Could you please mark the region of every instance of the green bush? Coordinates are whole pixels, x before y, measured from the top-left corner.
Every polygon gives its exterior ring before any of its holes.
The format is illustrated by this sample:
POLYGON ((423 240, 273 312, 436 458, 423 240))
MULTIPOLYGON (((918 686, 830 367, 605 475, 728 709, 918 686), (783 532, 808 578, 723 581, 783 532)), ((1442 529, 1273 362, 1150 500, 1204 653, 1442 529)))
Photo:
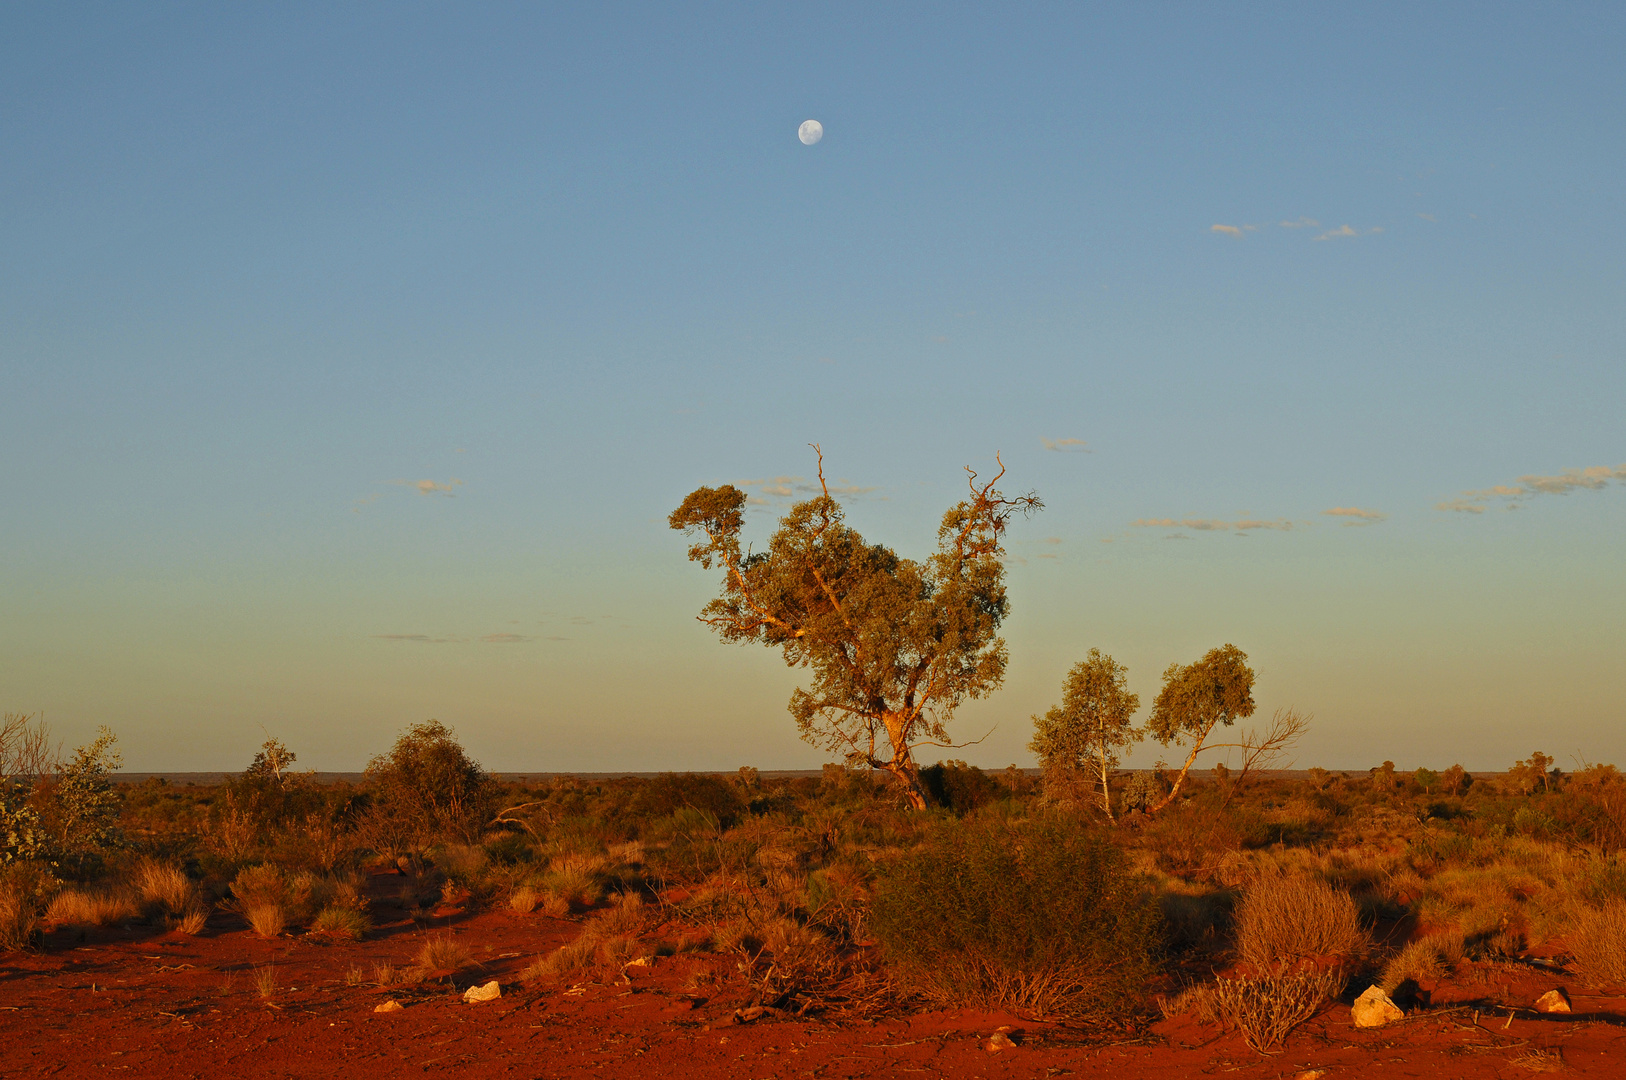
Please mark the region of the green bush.
POLYGON ((646 821, 668 817, 681 810, 692 809, 707 815, 723 828, 734 825, 745 812, 746 805, 734 786, 716 776, 705 774, 685 774, 665 773, 650 779, 641 786, 633 798, 629 811, 636 817, 646 821))
POLYGON ((1003 1007, 1038 1016, 1101 1017, 1137 1008, 1156 968, 1161 935, 1161 915, 1146 883, 1132 871, 1126 857, 1096 832, 1073 820, 1058 816, 1021 821, 978 819, 938 827, 916 851, 881 869, 870 924, 889 961, 929 996, 956 1003, 1003 1007))
POLYGON ((1006 796, 1009 792, 1002 784, 979 768, 952 760, 938 763, 920 770, 921 781, 935 804, 963 815, 1006 796))

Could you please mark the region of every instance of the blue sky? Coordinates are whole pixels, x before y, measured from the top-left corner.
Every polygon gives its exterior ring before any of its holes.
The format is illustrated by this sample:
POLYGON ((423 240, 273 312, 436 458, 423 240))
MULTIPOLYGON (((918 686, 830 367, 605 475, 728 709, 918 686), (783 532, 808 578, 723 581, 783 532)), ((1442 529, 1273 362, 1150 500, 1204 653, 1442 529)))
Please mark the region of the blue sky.
POLYGON ((356 769, 409 722, 438 717, 494 769, 817 767, 783 709, 795 678, 771 652, 720 646, 692 618, 713 587, 664 517, 697 484, 756 481, 759 538, 821 443, 858 529, 923 556, 969 465, 985 472, 1002 453, 1012 489, 1037 488, 1048 509, 1013 530, 1007 688, 960 714, 969 761, 1028 764, 1029 715, 1055 702, 1065 669, 1093 646, 1117 656, 1148 703, 1164 667, 1233 641, 1255 660, 1262 711, 1291 703, 1317 717, 1300 764, 1502 767, 1538 748, 1560 758, 1626 761, 1626 363, 1626 230, 1618 194, 1626 160, 1626 14, 1618 5, 858 6, 241 6, 10 5, 0 15, 0 551, 0 705, 43 715, 70 744, 112 725, 133 769, 240 769, 269 732, 321 769, 356 769), (814 147, 795 138, 808 117, 827 131, 814 147))

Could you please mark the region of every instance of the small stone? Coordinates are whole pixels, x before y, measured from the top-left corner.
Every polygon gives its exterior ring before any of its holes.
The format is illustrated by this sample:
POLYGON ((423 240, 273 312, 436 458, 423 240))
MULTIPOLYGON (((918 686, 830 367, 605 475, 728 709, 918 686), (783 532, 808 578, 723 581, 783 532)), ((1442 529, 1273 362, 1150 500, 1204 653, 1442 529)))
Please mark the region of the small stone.
POLYGON ((1014 1049, 1016 1045, 1004 1031, 997 1031, 987 1039, 984 1045, 987 1052, 992 1053, 998 1053, 1010 1049, 1014 1049))
POLYGON ((465 1003, 480 1003, 495 1000, 502 996, 499 981, 493 980, 485 984, 478 986, 473 986, 466 990, 462 998, 465 1003))
POLYGON ((1380 1027, 1392 1022, 1404 1019, 1404 1013, 1381 987, 1374 984, 1357 998, 1352 1008, 1352 1021, 1357 1028, 1371 1028, 1380 1027))
POLYGON ((372 1010, 376 1013, 391 1013, 401 1011, 405 1008, 399 1001, 393 999, 382 1002, 372 1010))
POLYGON ((626 967, 653 967, 656 958, 652 956, 641 956, 634 958, 627 962, 626 967))
POLYGON ((1327 1074, 1327 1070, 1321 1069, 1311 1069, 1302 1071, 1296 1074, 1293 1080, 1322 1080, 1327 1074))
POLYGON ((1535 1003, 1535 1008, 1541 1013, 1568 1013, 1572 1011, 1570 999, 1562 988, 1555 988, 1540 996, 1535 1003))

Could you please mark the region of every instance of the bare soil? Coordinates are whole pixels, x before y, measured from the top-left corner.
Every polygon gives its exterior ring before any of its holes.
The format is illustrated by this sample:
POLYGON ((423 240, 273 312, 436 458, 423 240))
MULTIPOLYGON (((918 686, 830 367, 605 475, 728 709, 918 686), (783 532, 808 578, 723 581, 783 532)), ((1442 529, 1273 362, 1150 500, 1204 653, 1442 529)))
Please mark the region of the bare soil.
POLYGON ((0 1076, 273 1077, 372 1077, 431 1074, 565 1078, 594 1076, 835 1078, 904 1075, 943 1076, 1288 1077, 1323 1069, 1326 1077, 1516 1077, 1542 1072, 1626 1077, 1626 993, 1595 994, 1557 974, 1526 964, 1469 964, 1402 1022, 1373 1032, 1353 1029, 1347 1005, 1332 1004, 1268 1058, 1248 1049, 1239 1036, 1181 1018, 1142 1031, 1092 1032, 975 1010, 934 1010, 864 1021, 827 1014, 796 1018, 768 1013, 741 1023, 750 990, 727 956, 699 953, 659 958, 653 964, 524 986, 518 975, 534 958, 575 938, 578 924, 537 914, 438 912, 426 926, 379 907, 380 926, 360 943, 305 935, 262 940, 232 913, 217 913, 196 938, 144 928, 49 932, 38 950, 0 955, 0 1076), (480 966, 436 975, 410 986, 374 986, 377 966, 409 967, 427 932, 453 933, 480 966), (1530 1004, 1556 985, 1568 990, 1575 1009, 1570 1015, 1538 1015, 1530 1004), (502 998, 485 1004, 464 1004, 462 990, 495 979, 502 998), (1003 1027, 1016 1046, 990 1054, 985 1041, 1003 1027), (405 1007, 383 1015, 373 1010, 388 999, 405 1007), (716 983, 696 986, 694 975, 713 972, 716 983))

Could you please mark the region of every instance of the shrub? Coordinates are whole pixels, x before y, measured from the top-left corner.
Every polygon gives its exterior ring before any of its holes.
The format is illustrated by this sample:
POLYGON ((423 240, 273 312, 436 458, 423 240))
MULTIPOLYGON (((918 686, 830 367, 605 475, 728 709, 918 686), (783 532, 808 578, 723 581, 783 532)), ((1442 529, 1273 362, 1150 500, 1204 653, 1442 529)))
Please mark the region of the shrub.
POLYGON ((949 760, 920 769, 920 779, 935 804, 946 808, 957 814, 964 815, 1006 795, 1007 789, 981 769, 961 761, 949 760))
POLYGON ((1274 972, 1301 960, 1334 960, 1340 968, 1350 966, 1366 952, 1367 938, 1361 927, 1357 905, 1348 893, 1310 876, 1264 872, 1248 885, 1236 910, 1237 951, 1243 960, 1262 972, 1274 972))
POLYGON ((491 778, 465 751, 448 727, 433 720, 412 726, 399 737, 389 754, 374 758, 367 767, 367 783, 371 804, 360 824, 360 831, 374 849, 389 852, 421 851, 444 840, 474 841, 491 818, 497 792, 491 778))
POLYGON ((871 925, 889 960, 928 994, 949 1001, 1007 1007, 1039 1016, 1096 1016, 1134 1006, 1153 972, 1160 928, 1159 912, 1142 879, 1131 872, 1126 857, 1097 833, 1061 816, 1018 822, 983 820, 940 827, 915 851, 884 868, 877 883, 871 925))
POLYGON ((429 935, 415 957, 418 967, 425 971, 456 971, 472 965, 473 961, 467 948, 448 933, 429 935))
POLYGON ((349 906, 331 905, 322 909, 312 922, 310 928, 312 932, 321 933, 358 940, 371 928, 371 922, 363 912, 349 906))
POLYGON ((133 875, 133 883, 142 901, 169 915, 179 915, 195 905, 196 889, 185 873, 176 867, 163 864, 149 858, 144 858, 136 864, 133 875))
POLYGON ((171 928, 184 935, 195 936, 201 933, 206 926, 209 913, 208 907, 202 905, 190 909, 181 914, 172 916, 169 921, 171 928))
POLYGON ((55 895, 47 909, 45 919, 49 923, 71 926, 109 926, 127 922, 137 917, 139 912, 135 903, 128 894, 110 892, 67 889, 55 895))
POLYGON ((268 902, 253 905, 246 908, 244 914, 254 932, 263 938, 273 938, 281 934, 287 925, 288 917, 287 909, 280 903, 268 902))
POLYGON ((668 817, 685 808, 698 811, 707 816, 721 828, 727 828, 739 820, 747 808, 735 786, 714 775, 664 773, 648 781, 638 790, 629 809, 632 814, 646 820, 668 817))
POLYGON ((1577 912, 1567 940, 1578 968, 1595 986, 1626 986, 1626 901, 1616 899, 1608 902, 1599 908, 1583 908, 1577 912))
POLYGON ((530 886, 522 886, 513 891, 509 896, 508 905, 515 913, 527 914, 535 910, 541 898, 538 892, 530 886))
POLYGON ((1166 1013, 1195 1012, 1200 1019, 1225 1024, 1239 1031, 1250 1048, 1265 1054, 1282 1044, 1294 1027, 1313 1017, 1320 1007, 1341 989, 1344 977, 1336 971, 1320 970, 1287 975, 1268 975, 1250 978, 1228 978, 1193 988, 1165 1007, 1166 1013))

